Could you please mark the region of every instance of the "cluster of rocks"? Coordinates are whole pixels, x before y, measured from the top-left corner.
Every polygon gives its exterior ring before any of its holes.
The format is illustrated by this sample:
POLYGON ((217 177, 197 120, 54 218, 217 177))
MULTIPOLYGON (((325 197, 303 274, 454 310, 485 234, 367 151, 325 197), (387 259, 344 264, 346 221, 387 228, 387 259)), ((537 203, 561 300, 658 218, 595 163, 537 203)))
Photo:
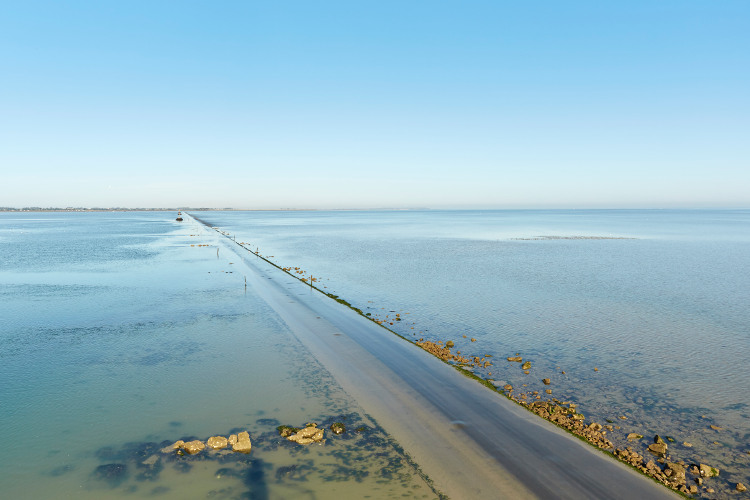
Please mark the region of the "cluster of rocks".
MULTIPOLYGON (((604 425, 595 422, 588 424, 584 423, 585 416, 577 411, 575 403, 561 402, 554 398, 548 401, 542 400, 538 391, 516 394, 512 385, 504 384, 503 389, 508 398, 525 407, 539 416, 563 428, 602 449, 611 450, 614 456, 667 486, 684 494, 697 494, 700 490, 709 495, 715 493, 714 489, 705 484, 705 480, 719 475, 719 469, 703 464, 696 464, 689 466, 684 461, 672 461, 668 455, 668 444, 661 438, 655 435, 654 442, 648 446, 648 451, 655 457, 647 459, 630 447, 623 449, 616 448, 606 436, 608 431, 620 430, 620 426, 604 425)), ((491 356, 469 358, 462 356, 460 350, 453 354, 450 349, 454 346, 453 342, 434 342, 421 339, 415 344, 439 358, 449 362, 455 362, 463 366, 487 367, 492 364, 485 359, 491 356)), ((521 363, 521 368, 525 374, 529 374, 532 364, 518 355, 507 357, 507 361, 521 363)), ((629 441, 643 439, 642 435, 632 433, 627 436, 629 441)), ((748 489, 743 483, 736 483, 736 492, 744 492, 748 489)), ((551 379, 545 378, 541 380, 544 385, 551 385, 551 379)), ((546 389, 546 394, 552 394, 551 389, 546 389)), ((715 430, 720 430, 715 426, 710 427, 715 430)))
MULTIPOLYGON (((656 461, 652 458, 645 458, 630 447, 615 450, 614 455, 623 461, 633 466, 645 474, 650 476, 665 485, 686 494, 697 494, 701 487, 706 493, 711 494, 715 493, 714 489, 705 484, 705 480, 719 475, 719 469, 705 464, 694 464, 689 466, 683 461, 670 461, 667 455, 668 445, 657 434, 654 438, 654 442, 647 449, 657 457, 656 461), (692 481, 687 477, 688 473, 692 476, 692 481)), ((740 492, 743 485, 739 482, 737 489, 740 492)))
POLYGON ((195 455, 207 448, 215 450, 219 450, 231 447, 233 451, 240 453, 251 453, 252 446, 248 431, 244 431, 237 434, 231 434, 228 438, 221 436, 215 436, 211 437, 205 442, 198 440, 187 442, 180 440, 162 449, 162 453, 171 453, 195 455))
POLYGON ((585 439, 592 444, 603 449, 610 449, 614 447, 612 443, 606 437, 607 431, 612 430, 609 425, 606 427, 598 423, 584 424, 585 416, 577 411, 575 403, 562 402, 555 399, 548 401, 537 400, 530 403, 510 393, 509 397, 541 417, 560 426, 585 439))
POLYGON ((461 351, 456 351, 455 355, 450 349, 455 346, 453 341, 444 342, 442 341, 433 342, 428 340, 420 339, 415 344, 435 356, 445 361, 455 362, 463 366, 470 366, 480 368, 489 368, 492 364, 487 358, 491 357, 489 354, 482 357, 477 356, 467 357, 461 355, 461 351))
MULTIPOLYGON (((324 441, 324 429, 318 428, 317 423, 308 423, 305 427, 299 428, 283 425, 277 427, 278 434, 290 441, 305 445, 324 441)), ((334 422, 330 427, 331 432, 337 435, 343 434, 346 430, 345 425, 339 422, 334 422)))

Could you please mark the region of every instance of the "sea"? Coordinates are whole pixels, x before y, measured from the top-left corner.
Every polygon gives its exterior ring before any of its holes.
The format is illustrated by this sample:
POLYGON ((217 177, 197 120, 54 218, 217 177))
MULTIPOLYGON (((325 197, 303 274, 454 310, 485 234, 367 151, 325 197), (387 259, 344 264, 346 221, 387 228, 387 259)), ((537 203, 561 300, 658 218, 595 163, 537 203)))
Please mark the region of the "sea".
POLYGON ((737 482, 750 485, 750 210, 376 210, 368 211, 188 211, 192 217, 177 223, 175 212, 0 213, 0 361, 0 428, 5 444, 0 460, 2 490, 14 498, 54 496, 58 498, 178 497, 190 493, 192 498, 353 498, 435 498, 430 481, 388 433, 348 396, 262 300, 246 288, 229 255, 219 254, 215 238, 229 238, 329 294, 336 295, 406 340, 453 341, 454 351, 491 360, 491 364, 473 371, 501 388, 510 383, 519 394, 574 403, 587 420, 610 425, 609 440, 643 453, 657 435, 667 441, 672 459, 719 468, 712 498, 729 498, 737 482), (175 440, 228 434, 246 429, 259 440, 251 455, 215 454, 201 458, 159 455, 159 449, 175 440), (329 424, 338 420, 357 430, 314 447, 293 446, 278 438, 277 425, 329 424), (517 356, 532 363, 528 371, 505 358, 517 356))

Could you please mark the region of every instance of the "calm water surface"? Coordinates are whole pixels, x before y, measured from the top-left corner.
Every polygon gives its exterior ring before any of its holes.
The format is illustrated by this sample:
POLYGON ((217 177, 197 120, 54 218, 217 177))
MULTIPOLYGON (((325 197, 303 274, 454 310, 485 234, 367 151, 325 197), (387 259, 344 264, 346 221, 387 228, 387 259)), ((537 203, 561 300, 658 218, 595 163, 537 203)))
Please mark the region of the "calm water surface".
POLYGON ((259 498, 389 498, 400 496, 434 498, 434 493, 398 445, 345 394, 332 378, 299 343, 266 304, 245 289, 242 273, 228 255, 217 256, 216 233, 196 223, 174 223, 175 213, 0 213, 0 424, 4 450, 0 457, 2 498, 259 498), (178 439, 203 439, 248 429, 254 444, 251 455, 213 453, 189 457, 160 454, 159 448, 178 439), (308 422, 328 424, 343 420, 350 430, 339 438, 329 435, 325 444, 300 447, 280 438, 275 429, 280 424, 301 426, 308 422))
MULTIPOLYGON (((493 366, 476 372, 501 384, 543 392, 542 378, 550 378, 554 397, 576 402, 589 419, 617 426, 609 437, 620 447, 629 433, 669 435, 672 455, 680 460, 709 463, 723 471, 714 486, 723 496, 738 482, 750 483, 750 237, 750 211, 618 210, 614 211, 487 211, 197 212, 193 214, 227 232, 282 267, 298 267, 327 291, 337 294, 406 337, 454 341, 464 355, 494 355, 493 366), (534 363, 530 374, 524 375, 518 365, 504 360, 518 353, 534 363)), ((645 450, 647 439, 630 445, 645 450)))

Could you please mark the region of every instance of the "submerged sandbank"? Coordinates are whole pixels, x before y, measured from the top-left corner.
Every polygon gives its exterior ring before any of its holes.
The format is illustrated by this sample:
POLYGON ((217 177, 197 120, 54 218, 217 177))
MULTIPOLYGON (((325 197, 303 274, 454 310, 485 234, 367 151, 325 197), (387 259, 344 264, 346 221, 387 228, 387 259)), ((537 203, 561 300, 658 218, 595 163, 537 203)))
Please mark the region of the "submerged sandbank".
POLYGON ((236 255, 246 266, 248 285, 269 304, 290 329, 334 376, 342 387, 397 440, 430 477, 438 489, 452 498, 496 497, 553 498, 675 498, 675 494, 629 468, 459 373, 436 358, 314 290, 227 239, 223 239, 223 247, 236 255))

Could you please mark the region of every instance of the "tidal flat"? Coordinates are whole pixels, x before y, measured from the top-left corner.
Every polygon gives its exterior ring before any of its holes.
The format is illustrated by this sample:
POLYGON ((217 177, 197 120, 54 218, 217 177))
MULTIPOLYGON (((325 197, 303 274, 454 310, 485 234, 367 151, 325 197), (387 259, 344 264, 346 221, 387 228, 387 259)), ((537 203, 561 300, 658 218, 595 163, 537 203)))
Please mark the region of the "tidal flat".
POLYGON ((173 214, 172 213, 0 214, 0 240, 5 258, 0 264, 2 333, 0 356, 0 398, 3 402, 0 424, 6 444, 1 458, 3 498, 261 498, 394 497, 435 498, 439 496, 421 471, 392 437, 348 395, 260 298, 245 288, 242 277, 208 237, 199 248, 188 226, 175 224, 173 214), (190 438, 201 439, 239 429, 249 430, 254 443, 251 455, 206 452, 192 457, 160 453, 163 443, 190 438), (348 423, 350 431, 310 446, 296 445, 279 436, 276 427, 282 424, 328 423, 332 418, 348 423))
POLYGON ((742 303, 749 290, 750 221, 748 211, 573 210, 569 211, 481 211, 253 213, 198 214, 275 264, 311 281, 326 294, 333 295, 404 338, 454 344, 453 353, 484 359, 483 366, 466 366, 477 378, 500 388, 510 384, 518 401, 552 398, 575 405, 586 420, 607 426, 607 436, 617 448, 636 452, 645 459, 666 460, 647 451, 656 436, 667 436, 671 459, 690 465, 706 462, 721 471, 720 475, 697 485, 705 498, 730 497, 750 481, 748 438, 750 427, 744 382, 750 374, 743 354, 750 346, 746 326, 750 320, 742 303), (504 360, 516 354, 533 363, 529 371, 504 360), (627 439, 633 434, 645 436, 641 440, 627 439))

